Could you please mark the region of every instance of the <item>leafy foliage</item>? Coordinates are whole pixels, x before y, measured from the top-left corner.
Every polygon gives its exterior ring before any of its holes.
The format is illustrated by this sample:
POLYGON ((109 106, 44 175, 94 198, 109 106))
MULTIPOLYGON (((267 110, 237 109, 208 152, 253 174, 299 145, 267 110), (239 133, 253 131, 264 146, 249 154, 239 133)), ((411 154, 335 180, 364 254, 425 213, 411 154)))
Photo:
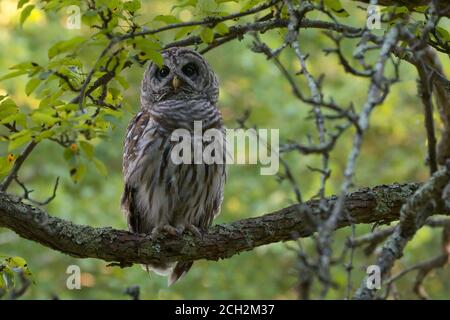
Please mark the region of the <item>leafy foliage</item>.
POLYGON ((20 284, 19 278, 23 277, 23 281, 27 281, 34 282, 33 275, 28 266, 27 262, 22 258, 17 256, 11 257, 4 256, 0 256, 1 260, 0 261, 0 298, 7 294, 12 292, 18 288, 20 284))

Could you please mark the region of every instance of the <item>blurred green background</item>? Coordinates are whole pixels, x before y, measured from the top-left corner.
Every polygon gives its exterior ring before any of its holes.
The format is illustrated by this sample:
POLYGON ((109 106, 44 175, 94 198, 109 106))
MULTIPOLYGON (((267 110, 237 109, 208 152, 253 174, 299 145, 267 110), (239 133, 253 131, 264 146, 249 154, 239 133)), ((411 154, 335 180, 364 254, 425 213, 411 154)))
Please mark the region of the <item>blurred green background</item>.
MULTIPOLYGON (((54 251, 19 237, 9 230, 0 229, 0 254, 17 255, 26 259, 37 280, 23 298, 49 299, 56 296, 62 299, 128 299, 123 290, 133 285, 140 285, 142 299, 296 299, 298 276, 295 253, 281 243, 263 246, 222 261, 197 261, 186 277, 170 288, 166 287, 166 279, 155 275, 147 275, 138 265, 128 268, 107 267, 105 262, 92 259, 79 260, 54 251), (82 290, 68 290, 66 286, 66 268, 73 264, 80 265, 82 272, 82 290)), ((207 53, 206 57, 218 75, 221 83, 220 107, 228 127, 237 127, 236 119, 248 109, 252 112, 248 123, 265 128, 279 128, 282 141, 290 139, 306 143, 308 134, 314 135, 314 122, 308 118, 310 108, 292 96, 290 87, 273 63, 249 50, 251 38, 247 37, 241 41, 234 41, 207 53)), ((56 176, 61 178, 56 199, 45 208, 51 214, 81 224, 127 229, 119 207, 119 200, 123 185, 121 173, 122 142, 125 128, 133 113, 126 112, 107 140, 95 140, 97 157, 104 161, 108 169, 108 177, 102 177, 92 168, 80 183, 74 184, 70 178, 61 148, 50 142, 41 143, 21 171, 22 180, 34 190, 33 197, 42 200, 51 194, 56 176)), ((425 164, 426 142, 421 104, 416 92, 416 74, 408 64, 401 64, 401 82, 394 86, 386 102, 375 110, 358 164, 355 179, 355 187, 403 182, 424 181, 429 175, 425 164)), ((48 48, 56 42, 88 31, 64 29, 64 11, 60 15, 46 16, 42 11, 34 10, 22 29, 18 24, 17 1, 0 0, 0 75, 7 73, 10 66, 25 61, 46 62, 48 48)), ((216 224, 261 215, 293 203, 294 195, 287 180, 279 183, 275 176, 261 176, 257 165, 238 166, 229 166, 229 175, 222 212, 216 224)), ((314 75, 325 74, 324 92, 344 105, 353 100, 358 109, 365 100, 368 84, 364 79, 347 76, 335 55, 325 56, 321 49, 333 45, 319 30, 302 30, 300 41, 302 48, 311 54, 307 64, 314 75)), ((408 246, 404 256, 395 266, 394 272, 439 253, 440 231, 423 228, 408 246)), ((318 156, 301 156, 290 154, 286 158, 294 171, 306 200, 317 192, 320 182, 318 174, 307 169, 308 165, 318 165, 318 156)), ((333 195, 340 186, 353 132, 349 130, 339 141, 331 156, 332 175, 327 190, 328 195, 333 195)), ((25 94, 26 76, 0 82, 0 95, 8 92, 19 105, 25 108, 35 108, 39 101, 25 94)), ((427 279, 425 285, 431 297, 438 299, 450 299, 450 269, 435 270, 427 279)), ((140 82, 144 69, 134 66, 124 74, 131 85, 123 94, 135 113, 139 108, 140 82)), ((150 20, 157 15, 169 13, 175 1, 143 1, 141 12, 143 21, 150 20)), ((340 288, 329 292, 327 298, 339 299, 345 296, 346 274, 343 266, 333 268, 333 274, 340 288)), ((355 257, 354 287, 358 287, 364 275, 365 266, 374 261, 374 256, 367 258, 358 250, 355 257)), ((351 15, 341 21, 357 26, 364 24, 364 12, 343 1, 351 15)), ((400 280, 397 287, 401 298, 412 298, 413 273, 400 280)), ((334 246, 336 254, 341 251, 350 229, 337 231, 334 246)), ((273 31, 263 37, 273 48, 283 39, 279 31, 273 31)), ((284 53, 281 60, 293 68, 299 68, 293 56, 284 53)), ((441 55, 446 72, 450 74, 449 56, 441 55)), ((310 240, 301 240, 309 253, 315 254, 310 240)), ((351 55, 355 42, 345 42, 345 51, 351 55)), ((357 234, 370 231, 370 226, 357 226, 357 234)), ((183 10, 179 16, 185 20, 196 19, 183 10)), ((0 145, 0 155, 5 157, 6 149, 0 145)), ((92 55, 82 58, 91 63, 92 55)), ((325 19, 320 14, 309 18, 325 19)), ((21 192, 15 186, 9 192, 21 192)), ((298 80, 302 87, 307 88, 303 80, 298 80)), ((167 42, 173 38, 173 34, 168 33, 167 42)), ((288 243, 289 247, 295 247, 295 243, 288 243)), ((315 286, 313 295, 319 291, 315 286)))

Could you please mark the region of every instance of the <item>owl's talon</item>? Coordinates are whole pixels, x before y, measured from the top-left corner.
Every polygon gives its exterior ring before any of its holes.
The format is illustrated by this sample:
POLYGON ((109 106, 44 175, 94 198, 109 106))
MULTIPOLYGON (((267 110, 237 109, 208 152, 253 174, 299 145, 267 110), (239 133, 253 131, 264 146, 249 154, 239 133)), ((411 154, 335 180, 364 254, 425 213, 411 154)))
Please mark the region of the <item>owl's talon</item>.
POLYGON ((195 235, 195 236, 200 238, 202 237, 202 233, 199 228, 191 224, 187 225, 186 225, 185 229, 189 231, 195 235))
POLYGON ((150 238, 153 240, 156 240, 161 233, 161 229, 159 228, 154 228, 150 234, 150 238))
POLYGON ((170 225, 164 225, 162 228, 164 229, 162 230, 169 234, 173 236, 179 236, 180 234, 178 230, 174 227, 170 225))
POLYGON ((185 229, 185 227, 183 226, 179 226, 175 229, 177 230, 177 234, 180 236, 184 233, 185 229))
POLYGON ((181 234, 179 230, 174 227, 170 225, 162 225, 164 226, 159 226, 154 228, 151 233, 150 237, 154 240, 161 234, 165 234, 164 233, 168 234, 172 236, 178 236, 181 234))

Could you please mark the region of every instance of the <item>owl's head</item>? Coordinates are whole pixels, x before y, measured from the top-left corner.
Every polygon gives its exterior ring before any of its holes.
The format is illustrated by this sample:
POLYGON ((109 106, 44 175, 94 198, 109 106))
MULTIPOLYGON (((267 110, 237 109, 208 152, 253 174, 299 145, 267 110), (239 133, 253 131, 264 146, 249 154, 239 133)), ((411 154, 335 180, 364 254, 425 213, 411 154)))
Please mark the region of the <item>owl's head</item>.
POLYGON ((167 100, 183 100, 201 98, 206 99, 214 103, 217 102, 219 90, 217 77, 205 59, 198 53, 191 49, 174 47, 163 51, 164 64, 160 67, 154 63, 150 64, 146 71, 142 82, 141 99, 142 106, 150 106, 157 102, 167 100))

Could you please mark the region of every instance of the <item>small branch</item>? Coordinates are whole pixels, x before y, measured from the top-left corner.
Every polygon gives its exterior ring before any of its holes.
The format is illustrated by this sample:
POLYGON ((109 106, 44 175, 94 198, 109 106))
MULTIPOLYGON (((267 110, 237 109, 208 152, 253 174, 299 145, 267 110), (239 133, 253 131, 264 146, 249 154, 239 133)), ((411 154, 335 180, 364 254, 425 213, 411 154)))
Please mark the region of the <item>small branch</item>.
POLYGON ((0 191, 6 191, 12 182, 17 176, 20 169, 25 160, 26 160, 36 146, 38 144, 33 139, 26 147, 22 153, 16 160, 11 171, 4 181, 1 185, 0 187, 0 191))
POLYGON ((18 278, 19 276, 19 278, 21 285, 19 289, 13 289, 9 295, 9 299, 14 300, 18 299, 19 298, 25 294, 31 284, 31 282, 27 279, 23 273, 24 272, 20 272, 18 278))
POLYGON ((423 63, 424 62, 418 62, 417 67, 419 76, 419 80, 418 89, 424 108, 425 122, 425 126, 427 134, 428 144, 428 157, 427 161, 429 166, 431 175, 437 171, 436 139, 435 132, 433 116, 432 86, 432 75, 427 72, 423 63))
MULTIPOLYGON (((441 208, 443 190, 450 179, 450 172, 446 168, 435 173, 428 182, 421 186, 409 200, 402 206, 400 214, 400 221, 393 232, 386 241, 381 253, 377 259, 376 265, 379 266, 382 279, 386 279, 396 260, 402 256, 404 248, 414 235, 424 224, 427 218, 436 210, 448 210, 448 208, 441 208)), ((355 299, 374 299, 376 290, 367 288, 366 279, 364 279, 355 295, 355 299)))
POLYGON ((109 43, 102 51, 98 57, 92 68, 88 74, 81 88, 79 94, 69 103, 78 103, 79 107, 79 109, 83 111, 83 103, 85 95, 86 90, 101 60, 117 42, 114 38, 109 43))
MULTIPOLYGON (((346 245, 351 248, 359 247, 367 244, 367 246, 364 250, 365 255, 370 255, 379 244, 383 241, 395 231, 396 226, 391 226, 357 237, 348 238, 346 245)), ((429 217, 425 223, 425 225, 433 228, 450 226, 450 217, 438 218, 433 218, 429 217)))
POLYGON ((49 204, 56 196, 57 189, 59 184, 59 177, 57 177, 53 190, 52 195, 45 200, 43 201, 38 201, 31 198, 30 195, 33 191, 34 190, 30 190, 24 185, 26 184, 22 183, 16 176, 15 180, 17 184, 21 187, 24 193, 23 192, 22 200, 27 200, 31 202, 31 203, 35 205, 42 206, 49 204))
POLYGON ((438 268, 442 268, 450 262, 450 224, 447 224, 444 228, 442 234, 442 254, 424 262, 418 272, 414 285, 414 291, 420 298, 424 299, 428 299, 428 295, 423 287, 423 282, 426 276, 433 270, 438 268))
POLYGON ((132 286, 125 289, 124 292, 126 295, 130 296, 132 300, 140 300, 140 287, 137 285, 133 286, 132 286))

